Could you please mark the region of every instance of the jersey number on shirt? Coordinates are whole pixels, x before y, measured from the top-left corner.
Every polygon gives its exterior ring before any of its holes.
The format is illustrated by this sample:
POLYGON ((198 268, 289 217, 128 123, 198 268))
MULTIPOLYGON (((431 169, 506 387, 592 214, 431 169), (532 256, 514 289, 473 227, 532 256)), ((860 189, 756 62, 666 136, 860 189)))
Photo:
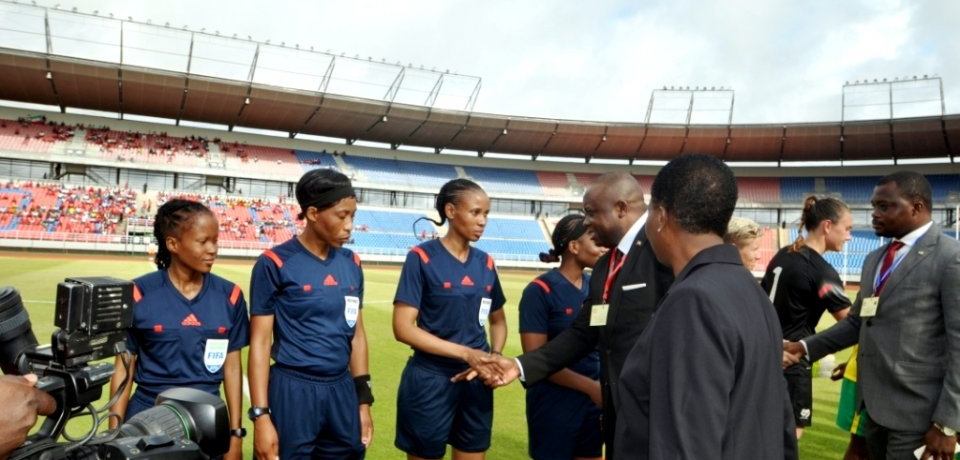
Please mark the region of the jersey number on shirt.
POLYGON ((770 302, 774 302, 775 297, 778 284, 779 278, 784 268, 777 266, 772 271, 774 275, 773 283, 772 283, 769 295, 770 302))

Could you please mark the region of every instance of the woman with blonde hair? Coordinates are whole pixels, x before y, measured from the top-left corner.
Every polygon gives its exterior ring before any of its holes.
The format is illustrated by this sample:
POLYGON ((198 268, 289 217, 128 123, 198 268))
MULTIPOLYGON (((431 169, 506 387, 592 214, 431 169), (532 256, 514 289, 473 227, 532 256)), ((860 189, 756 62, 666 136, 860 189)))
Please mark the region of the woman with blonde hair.
POLYGON ((762 234, 762 229, 757 223, 750 219, 736 216, 732 216, 728 224, 726 232, 723 239, 725 243, 736 246, 740 254, 745 268, 752 271, 760 257, 760 237, 762 234))

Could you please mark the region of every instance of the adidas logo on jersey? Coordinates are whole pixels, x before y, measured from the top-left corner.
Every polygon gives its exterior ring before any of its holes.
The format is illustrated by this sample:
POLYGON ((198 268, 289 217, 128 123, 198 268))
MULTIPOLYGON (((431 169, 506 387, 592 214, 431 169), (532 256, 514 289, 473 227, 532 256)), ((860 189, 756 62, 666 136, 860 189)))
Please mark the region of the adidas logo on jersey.
POLYGON ((202 324, 197 318, 194 314, 190 313, 183 321, 182 319, 181 325, 184 326, 201 326, 202 324))
POLYGON ((330 274, 328 274, 324 280, 323 283, 324 286, 337 286, 338 284, 337 280, 330 274))
POLYGON ((461 281, 462 286, 474 286, 474 283, 471 278, 467 275, 465 275, 461 281))

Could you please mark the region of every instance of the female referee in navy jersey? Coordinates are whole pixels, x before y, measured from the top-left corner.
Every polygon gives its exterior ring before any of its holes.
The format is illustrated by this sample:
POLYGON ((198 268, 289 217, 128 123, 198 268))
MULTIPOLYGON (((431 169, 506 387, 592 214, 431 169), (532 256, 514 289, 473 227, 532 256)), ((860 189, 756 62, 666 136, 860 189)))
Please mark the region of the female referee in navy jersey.
POLYGON ((393 326, 396 339, 411 346, 414 351, 402 374, 398 394, 396 446, 407 453, 408 459, 434 459, 443 457, 448 444, 452 446, 454 460, 483 459, 490 444, 493 410, 492 390, 478 380, 451 383, 452 378, 489 353, 500 354, 505 343, 507 330, 503 307, 505 300, 492 257, 469 245, 482 237, 491 201, 480 186, 466 179, 455 179, 442 186, 436 200, 436 209, 440 217, 439 226, 449 220, 448 232, 442 238, 424 242, 410 251, 403 266, 394 302, 393 326), (484 329, 488 322, 490 327, 490 344, 484 329))
MULTIPOLYGON (((559 371, 547 380, 526 389, 526 408, 530 457, 536 460, 600 459, 602 455, 602 438, 600 421, 601 399, 599 353, 595 351, 570 368, 559 371)), ((584 227, 583 215, 568 215, 559 220, 552 234, 553 250, 539 255, 542 262, 561 262, 560 266, 543 274, 532 281, 523 292, 519 306, 521 343, 525 353, 540 347, 572 324, 588 294, 589 277, 583 270, 593 266, 604 251, 592 240, 592 233, 584 227)))
POLYGON ((251 343, 248 366, 251 401, 249 416, 254 422, 254 448, 258 459, 362 459, 373 435, 370 407, 373 401, 368 370, 368 349, 361 315, 364 281, 359 257, 343 245, 349 241, 357 206, 356 195, 348 178, 339 172, 316 168, 304 174, 296 185, 296 197, 301 209, 298 218, 307 220, 301 234, 263 253, 254 266, 251 281, 251 343))
MULTIPOLYGON (((111 383, 111 395, 122 392, 113 408, 127 420, 134 415, 153 406, 158 393, 173 387, 186 386, 203 390, 218 396, 221 382, 224 386, 232 436, 226 459, 240 459, 242 454, 241 438, 245 435, 241 422, 242 388, 242 368, 240 349, 248 344, 249 323, 246 304, 240 287, 210 272, 217 255, 219 226, 215 215, 201 203, 173 198, 158 209, 154 222, 154 234, 159 245, 155 260, 158 270, 134 280, 133 324, 128 334, 128 348, 132 354, 133 378, 138 389, 130 399, 130 384, 122 358, 117 358, 116 370, 111 383)), ((111 418, 111 427, 115 427, 118 421, 111 418)))

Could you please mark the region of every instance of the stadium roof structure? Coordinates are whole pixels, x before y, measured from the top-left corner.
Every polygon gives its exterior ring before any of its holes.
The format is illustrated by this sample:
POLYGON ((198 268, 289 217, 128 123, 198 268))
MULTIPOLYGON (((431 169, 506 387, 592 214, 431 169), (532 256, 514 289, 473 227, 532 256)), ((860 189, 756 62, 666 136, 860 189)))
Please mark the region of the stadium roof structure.
MULTIPOLYGON (((397 148, 402 145, 432 148, 438 153, 446 149, 477 152, 480 156, 488 152, 590 160, 597 159, 664 161, 686 152, 708 153, 732 162, 785 162, 932 159, 955 161, 960 152, 960 115, 840 122, 713 125, 634 123, 564 120, 491 114, 360 97, 262 83, 253 77, 256 56, 248 78, 221 78, 190 71, 189 60, 183 71, 151 67, 149 58, 133 65, 123 58, 127 45, 107 45, 122 58, 114 61, 55 54, 52 40, 63 39, 51 33, 48 21, 43 52, 43 32, 7 31, 41 40, 35 48, 10 48, 0 43, 0 99, 60 107, 61 112, 72 108, 131 115, 223 125, 286 132, 291 137, 303 134, 385 143, 397 148)), ((124 26, 161 28, 111 19, 122 33, 124 26)), ((193 32, 188 32, 189 59, 193 58, 193 32)), ((236 63, 211 61, 212 65, 241 67, 236 63)), ((93 47, 98 43, 77 39, 79 46, 93 47)), ((471 108, 480 80, 465 107, 471 108)), ((205 34, 221 43, 229 38, 205 34)), ((87 19, 93 21, 108 21, 103 18, 87 19)))

